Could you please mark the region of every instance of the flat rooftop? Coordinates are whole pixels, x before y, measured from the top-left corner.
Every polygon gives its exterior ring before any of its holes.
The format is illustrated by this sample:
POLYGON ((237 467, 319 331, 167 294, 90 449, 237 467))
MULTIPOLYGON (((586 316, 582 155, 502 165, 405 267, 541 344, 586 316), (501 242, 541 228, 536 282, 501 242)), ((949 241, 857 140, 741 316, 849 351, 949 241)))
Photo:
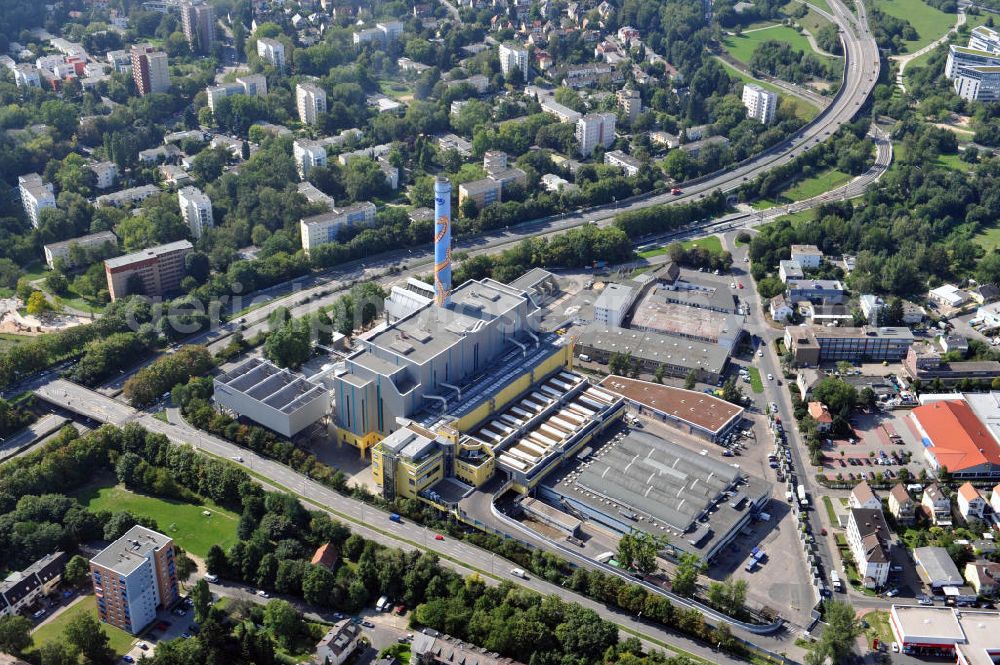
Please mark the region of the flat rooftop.
POLYGON ((290 414, 327 395, 326 389, 286 369, 280 368, 265 360, 258 358, 250 358, 228 372, 223 373, 216 377, 215 381, 285 414, 290 414))
POLYGON ((136 525, 91 559, 91 563, 114 571, 119 574, 127 576, 142 564, 146 560, 150 553, 162 547, 171 540, 169 537, 142 526, 136 525))
POLYGON ((121 267, 125 267, 137 262, 149 259, 155 259, 162 255, 193 248, 193 246, 187 239, 174 242, 149 248, 137 252, 105 260, 105 264, 108 268, 113 269, 121 267))
POLYGON ((733 420, 742 416, 743 408, 709 394, 620 376, 613 375, 603 379, 599 385, 601 388, 620 395, 647 408, 664 413, 707 431, 717 433, 733 420))
POLYGON ((743 325, 743 316, 675 303, 667 302, 665 298, 672 298, 676 293, 655 286, 636 305, 631 321, 631 327, 657 332, 682 335, 712 341, 717 341, 724 336, 735 337, 743 325))
POLYGON ((577 346, 596 349, 610 353, 630 353, 633 358, 702 370, 717 374, 723 371, 729 359, 729 349, 717 343, 701 341, 677 335, 636 330, 595 324, 586 326, 575 332, 577 346))
POLYGON ((643 431, 632 430, 622 441, 609 443, 566 473, 550 479, 547 488, 567 500, 581 504, 592 511, 607 515, 634 528, 657 534, 670 536, 674 545, 685 551, 708 552, 719 539, 726 537, 745 516, 751 504, 772 491, 764 480, 745 477, 738 468, 705 455, 699 455, 684 447, 643 431), (630 512, 634 518, 625 517, 630 512))

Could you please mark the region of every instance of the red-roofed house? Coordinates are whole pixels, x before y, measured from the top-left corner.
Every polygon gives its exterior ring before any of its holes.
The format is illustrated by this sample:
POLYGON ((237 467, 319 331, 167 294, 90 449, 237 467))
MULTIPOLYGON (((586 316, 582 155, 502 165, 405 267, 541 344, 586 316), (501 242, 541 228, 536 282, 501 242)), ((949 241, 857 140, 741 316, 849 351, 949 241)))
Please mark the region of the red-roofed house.
POLYGON ((965 520, 971 517, 982 519, 987 503, 980 491, 973 486, 970 482, 966 482, 958 489, 958 504, 960 512, 965 520))
POLYGON ((954 477, 982 477, 987 476, 1000 477, 1000 445, 966 402, 962 400, 944 400, 925 404, 914 409, 909 416, 925 447, 925 456, 934 469, 945 467, 954 477))
POLYGON ((311 563, 315 565, 321 565, 332 571, 338 560, 338 552, 331 543, 327 543, 318 547, 312 558, 311 563))
POLYGON ((808 413, 817 423, 817 431, 822 432, 828 432, 832 427, 833 419, 827 407, 819 401, 811 401, 808 405, 808 413))

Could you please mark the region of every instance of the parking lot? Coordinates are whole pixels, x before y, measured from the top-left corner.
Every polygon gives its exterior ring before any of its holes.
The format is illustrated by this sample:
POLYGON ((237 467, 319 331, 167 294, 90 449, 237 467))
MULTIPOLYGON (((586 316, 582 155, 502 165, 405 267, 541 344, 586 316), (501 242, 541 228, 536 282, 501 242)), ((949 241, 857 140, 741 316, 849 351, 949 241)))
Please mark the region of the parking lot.
POLYGON ((900 470, 906 468, 913 479, 925 468, 923 448, 907 421, 910 409, 899 409, 892 411, 868 413, 856 413, 851 419, 854 436, 847 439, 831 439, 822 447, 826 457, 823 471, 834 476, 839 474, 846 479, 862 477, 871 480, 879 473, 888 482, 893 482, 898 476, 900 470))

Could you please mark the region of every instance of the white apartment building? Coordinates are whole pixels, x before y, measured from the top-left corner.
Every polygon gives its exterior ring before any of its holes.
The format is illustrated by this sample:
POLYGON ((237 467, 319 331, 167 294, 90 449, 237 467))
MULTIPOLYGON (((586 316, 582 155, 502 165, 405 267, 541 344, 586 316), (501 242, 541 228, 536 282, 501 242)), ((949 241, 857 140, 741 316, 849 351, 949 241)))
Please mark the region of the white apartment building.
POLYGON ((790 260, 797 261, 803 269, 814 269, 819 267, 823 257, 823 253, 814 245, 792 245, 790 249, 790 260))
POLYGON ((32 87, 37 88, 41 87, 39 70, 29 63, 19 63, 12 69, 17 87, 32 87))
POLYGON ((187 186, 178 191, 178 200, 182 217, 190 229, 193 237, 200 238, 204 232, 214 226, 213 215, 211 200, 199 189, 193 186, 187 186))
POLYGON ((104 161, 95 163, 90 165, 90 169, 94 172, 96 178, 95 187, 98 189, 106 189, 114 186, 118 176, 118 169, 116 163, 109 161, 104 161))
POLYGON ((642 111, 642 104, 640 92, 630 87, 626 87, 616 93, 618 105, 630 124, 637 120, 642 111))
POLYGON ((319 115, 326 112, 327 108, 327 99, 325 91, 317 85, 310 83, 298 83, 296 87, 296 92, 297 108, 300 121, 305 124, 313 125, 317 123, 317 119, 319 115))
POLYGON ((44 245, 43 250, 46 263, 50 269, 55 269, 55 260, 62 259, 67 267, 75 267, 70 254, 70 249, 74 245, 82 249, 94 249, 109 244, 113 246, 117 245, 117 238, 110 230, 44 245))
POLYGON ((610 147, 615 139, 615 132, 616 116, 612 113, 593 113, 585 115, 578 119, 576 127, 576 136, 580 153, 585 157, 589 157, 597 146, 610 147))
POLYGON ((285 67, 285 52, 284 45, 280 42, 274 39, 268 38, 262 38, 257 41, 257 53, 260 58, 280 71, 284 71, 285 67))
POLYGON ((307 254, 314 248, 320 245, 336 241, 341 228, 359 225, 367 225, 374 222, 376 213, 376 206, 369 202, 361 202, 345 207, 336 207, 329 212, 311 217, 305 218, 300 221, 300 227, 302 246, 307 254))
POLYGON ((224 98, 235 95, 263 96, 267 95, 267 88, 266 77, 261 74, 253 74, 236 78, 235 82, 206 88, 206 94, 209 108, 214 112, 217 102, 224 98))
POLYGON ((637 294, 637 290, 626 285, 614 283, 608 283, 594 303, 594 322, 610 327, 619 327, 633 303, 637 294))
POLYGON ((890 547, 890 535, 881 510, 876 509, 851 508, 849 515, 847 529, 847 541, 857 567, 858 573, 867 588, 879 588, 885 585, 888 578, 891 560, 890 547))
POLYGON ((641 161, 619 150, 612 150, 605 153, 604 158, 604 163, 608 165, 622 169, 626 176, 633 177, 637 175, 641 167, 641 161))
POLYGON ((324 146, 321 142, 305 139, 298 139, 293 142, 293 154, 299 176, 304 180, 312 168, 327 165, 327 154, 324 146))
POLYGON ((527 47, 514 44, 501 44, 499 47, 499 58, 502 72, 505 78, 509 77, 511 72, 516 68, 521 74, 524 82, 529 81, 529 53, 527 47))
POLYGON ((747 110, 748 117, 755 119, 764 124, 769 124, 774 120, 778 95, 755 84, 746 83, 743 88, 742 99, 743 103, 747 110))
POLYGON ((51 183, 44 183, 41 176, 36 173, 29 173, 18 178, 21 199, 25 212, 31 221, 33 227, 38 228, 40 211, 45 208, 55 208, 56 204, 51 183))
POLYGON ((394 41, 400 38, 404 29, 404 24, 399 21, 376 22, 376 29, 382 33, 383 39, 386 43, 394 41))
POLYGON ((986 497, 968 481, 959 488, 957 495, 958 498, 957 503, 962 517, 967 520, 971 518, 982 519, 984 515, 987 504, 986 497))

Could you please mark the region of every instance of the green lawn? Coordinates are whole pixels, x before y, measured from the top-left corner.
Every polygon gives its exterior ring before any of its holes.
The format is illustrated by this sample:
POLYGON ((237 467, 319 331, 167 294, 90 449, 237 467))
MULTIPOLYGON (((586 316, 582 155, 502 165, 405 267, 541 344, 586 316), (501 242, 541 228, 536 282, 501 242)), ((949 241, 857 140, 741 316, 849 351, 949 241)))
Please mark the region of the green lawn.
POLYGON ((983 247, 986 252, 990 252, 1000 247, 1000 225, 982 232, 973 238, 973 240, 983 247))
MULTIPOLYGON (((723 252, 721 242, 717 236, 709 236, 707 237, 685 241, 682 245, 686 250, 698 247, 705 249, 714 254, 723 252)), ((668 245, 652 248, 638 253, 639 257, 646 259, 666 254, 668 245)))
POLYGON ((877 638, 880 642, 889 643, 894 641, 892 632, 889 621, 889 613, 885 611, 874 611, 862 616, 862 619, 870 625, 865 631, 869 644, 872 644, 872 640, 877 638))
POLYGON ((381 93, 390 97, 397 98, 413 94, 413 89, 409 84, 390 80, 380 80, 379 85, 381 93))
POLYGON ((723 43, 730 54, 736 59, 748 66, 753 52, 758 45, 770 40, 775 40, 788 43, 795 49, 808 53, 813 53, 828 63, 837 62, 841 59, 823 55, 814 50, 805 36, 792 27, 780 25, 771 28, 743 34, 738 36, 734 35, 726 35, 723 39, 723 43))
POLYGON ((102 313, 106 305, 91 301, 82 297, 70 288, 65 295, 57 297, 57 302, 62 306, 66 306, 78 310, 91 313, 102 313))
POLYGON ((764 393, 764 388, 763 383, 759 369, 756 367, 751 366, 749 369, 750 381, 751 388, 754 393, 764 393))
POLYGON ((766 89, 779 94, 782 104, 789 105, 794 109, 796 115, 801 119, 808 122, 814 118, 818 113, 818 109, 812 104, 796 97, 790 95, 783 91, 778 87, 770 83, 762 81, 742 72, 720 58, 717 60, 723 64, 729 75, 738 79, 746 83, 754 83, 766 89))
POLYGON ((831 525, 837 525, 838 523, 836 512, 834 507, 829 496, 823 496, 823 502, 827 512, 831 525))
POLYGON ((792 202, 801 201, 812 198, 848 183, 854 176, 835 169, 829 169, 819 174, 797 183, 783 191, 773 198, 759 199, 751 204, 754 209, 761 210, 792 202))
POLYGON ((23 268, 25 272, 24 276, 30 281, 32 281, 43 278, 47 275, 49 271, 47 265, 43 262, 37 261, 27 265, 23 268))
POLYGON ((832 14, 832 10, 826 0, 807 0, 807 4, 813 5, 827 12, 832 14))
POLYGON ((968 173, 974 169, 975 165, 968 162, 963 161, 960 154, 950 154, 948 155, 939 155, 935 160, 935 165, 964 173, 968 173))
POLYGON ((105 486, 85 488, 75 495, 79 501, 92 510, 124 510, 154 519, 161 530, 173 537, 182 548, 198 557, 205 557, 210 547, 216 543, 226 550, 237 541, 236 530, 239 516, 207 500, 201 504, 192 504, 133 492, 117 485, 105 486), (210 516, 202 515, 205 510, 212 512, 210 516))
POLYGON ((955 25, 956 15, 944 13, 932 7, 922 0, 875 0, 875 6, 889 15, 909 21, 919 35, 918 39, 904 42, 908 52, 914 52, 927 45, 944 35, 955 25))
MULTIPOLYGON (((97 616, 96 601, 94 595, 88 595, 79 599, 56 617, 37 628, 32 634, 34 642, 33 650, 36 650, 46 643, 62 640, 62 633, 65 628, 75 617, 88 613, 97 616)), ((110 646, 117 656, 121 656, 128 652, 137 639, 131 635, 116 627, 106 624, 102 624, 102 629, 110 639, 110 646)))

